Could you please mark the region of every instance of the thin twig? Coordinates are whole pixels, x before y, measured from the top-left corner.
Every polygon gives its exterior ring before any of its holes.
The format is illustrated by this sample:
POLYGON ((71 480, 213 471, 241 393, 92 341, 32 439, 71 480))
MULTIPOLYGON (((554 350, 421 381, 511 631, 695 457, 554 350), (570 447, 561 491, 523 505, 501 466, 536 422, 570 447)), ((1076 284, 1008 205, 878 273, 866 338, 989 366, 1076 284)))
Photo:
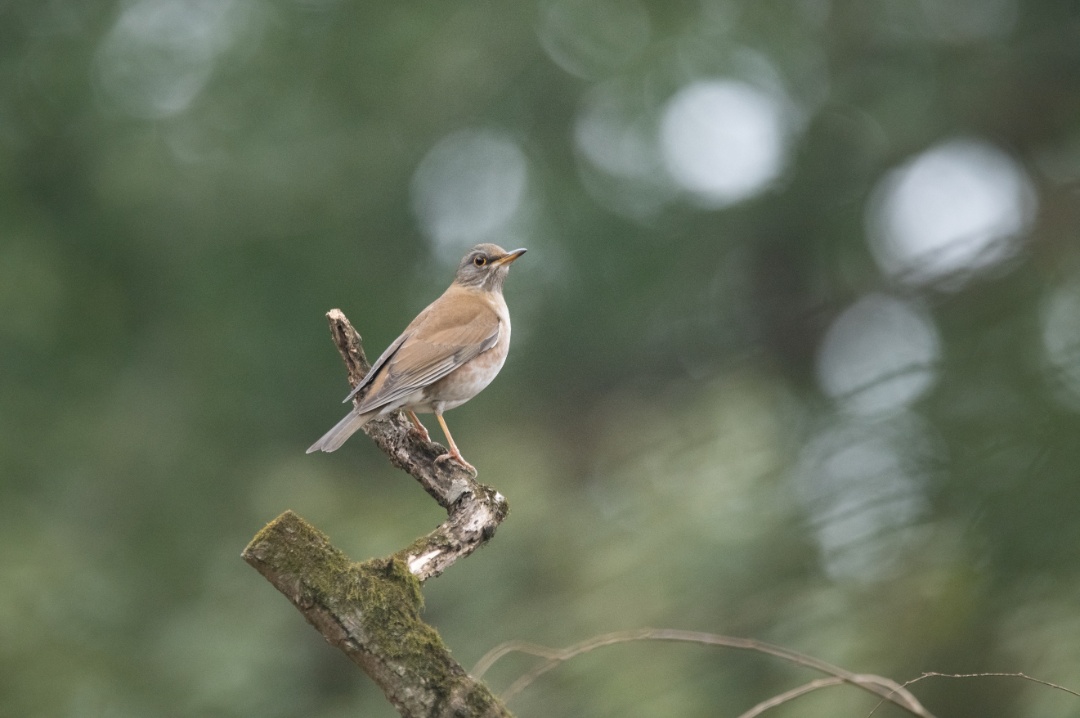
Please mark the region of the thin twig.
POLYGON ((833 686, 842 685, 846 682, 838 676, 818 679, 775 696, 758 704, 742 714, 737 718, 756 718, 772 708, 819 689, 833 686))
MULTIPOLYGON (((1066 687, 1054 683, 1029 676, 1021 672, 1010 673, 1006 672, 989 672, 962 674, 950 674, 935 672, 924 672, 919 677, 906 681, 902 687, 906 687, 927 678, 933 677, 954 678, 1008 677, 1021 678, 1044 686, 1063 691, 1080 698, 1080 693, 1066 687)), ((883 698, 866 717, 870 718, 885 701, 883 698)))
POLYGON ((914 696, 902 686, 887 679, 856 674, 816 658, 757 640, 699 632, 668 629, 642 629, 603 634, 563 649, 556 649, 525 642, 513 641, 502 644, 489 651, 474 667, 472 674, 479 678, 499 659, 512 652, 520 652, 547 659, 519 678, 500 695, 503 700, 508 700, 545 673, 568 660, 601 647, 635 641, 662 641, 687 642, 753 651, 776 657, 829 675, 874 694, 883 700, 891 702, 921 718, 933 718, 932 714, 924 708, 914 696))
MULTIPOLYGON (((816 680, 768 700, 759 705, 763 710, 789 701, 813 690, 833 685, 844 684, 856 685, 883 697, 872 711, 871 714, 886 702, 891 702, 916 715, 920 715, 917 710, 926 711, 918 701, 899 684, 891 679, 873 674, 854 674, 853 680, 837 677, 816 680), (903 703, 884 697, 883 692, 896 696, 901 696, 903 703), (912 701, 915 705, 907 705, 907 701, 912 701)), ((753 711, 746 717, 759 715, 753 711)))
POLYGON ((988 672, 964 674, 951 674, 935 672, 925 672, 918 677, 906 682, 902 685, 907 686, 927 678, 937 677, 946 678, 970 678, 993 677, 1004 677, 1019 678, 1051 688, 1065 692, 1074 696, 1080 698, 1080 692, 1071 689, 1064 686, 1030 676, 1022 672, 988 672))

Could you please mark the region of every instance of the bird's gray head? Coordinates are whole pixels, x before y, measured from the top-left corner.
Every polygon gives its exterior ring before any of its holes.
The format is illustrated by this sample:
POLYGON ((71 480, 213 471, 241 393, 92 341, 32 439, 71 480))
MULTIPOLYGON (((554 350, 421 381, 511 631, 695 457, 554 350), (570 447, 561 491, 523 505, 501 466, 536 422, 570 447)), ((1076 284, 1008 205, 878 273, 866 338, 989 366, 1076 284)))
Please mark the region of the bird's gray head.
POLYGON ((508 252, 495 244, 479 244, 472 248, 463 258, 456 273, 455 282, 463 286, 491 291, 500 291, 509 269, 509 265, 525 253, 525 249, 518 249, 508 252))

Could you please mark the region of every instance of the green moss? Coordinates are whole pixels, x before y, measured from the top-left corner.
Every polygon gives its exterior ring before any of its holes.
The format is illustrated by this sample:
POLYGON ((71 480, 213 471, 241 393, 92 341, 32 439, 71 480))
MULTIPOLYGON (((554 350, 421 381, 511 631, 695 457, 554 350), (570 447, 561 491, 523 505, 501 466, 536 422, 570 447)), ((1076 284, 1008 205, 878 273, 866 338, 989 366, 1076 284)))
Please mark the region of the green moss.
POLYGON ((493 693, 483 683, 478 683, 475 689, 469 692, 465 697, 466 710, 466 715, 473 716, 482 716, 487 715, 493 706, 498 705, 505 711, 505 707, 503 707, 493 693))
POLYGON ((352 562, 346 555, 331 545, 328 537, 292 511, 286 511, 258 532, 243 553, 244 557, 255 556, 261 562, 273 566, 276 573, 297 576, 303 576, 310 589, 321 595, 332 595, 336 576, 348 569, 352 562))
POLYGON ((395 558, 370 560, 362 563, 350 562, 340 551, 327 551, 317 567, 307 565, 304 575, 312 599, 327 606, 336 615, 352 614, 359 617, 366 649, 403 666, 406 672, 425 678, 424 682, 436 690, 460 675, 461 669, 450 657, 448 649, 435 629, 420 619, 423 601, 419 583, 403 561, 395 558))
MULTIPOLYGON (((453 658, 437 631, 420 619, 423 601, 419 582, 400 555, 357 563, 332 546, 325 535, 291 512, 286 512, 259 532, 245 551, 245 555, 272 565, 277 573, 301 578, 295 586, 294 601, 301 605, 321 605, 340 620, 345 616, 360 623, 349 628, 362 634, 356 636, 364 651, 392 664, 408 676, 406 684, 423 685, 434 692, 437 703, 464 703, 470 708, 469 715, 481 715, 497 700, 482 684, 469 686, 463 696, 462 690, 468 680, 464 670, 453 658)), ((425 550, 431 550, 431 544, 419 544, 425 550)))
POLYGON ((441 531, 436 531, 435 533, 423 536, 413 541, 410 545, 393 555, 403 561, 411 557, 415 557, 427 554, 433 551, 437 551, 446 552, 451 550, 453 544, 447 540, 441 531))

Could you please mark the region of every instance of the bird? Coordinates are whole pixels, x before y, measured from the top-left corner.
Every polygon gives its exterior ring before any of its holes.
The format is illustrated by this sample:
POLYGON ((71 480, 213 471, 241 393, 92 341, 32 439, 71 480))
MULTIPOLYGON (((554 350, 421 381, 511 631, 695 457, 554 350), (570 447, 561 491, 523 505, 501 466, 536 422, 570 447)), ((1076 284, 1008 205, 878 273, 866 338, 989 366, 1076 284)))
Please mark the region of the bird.
POLYGON ((365 376, 345 399, 344 404, 360 396, 359 402, 344 418, 307 449, 307 453, 335 451, 353 434, 373 418, 404 409, 422 439, 430 442, 430 436, 416 413, 434 413, 449 444, 449 452, 436 457, 436 464, 453 459, 475 476, 477 470, 461 455, 442 414, 467 402, 490 384, 501 369, 507 356, 511 334, 510 316, 502 291, 511 264, 525 254, 525 248, 507 251, 494 244, 476 244, 461 260, 452 283, 442 295, 420 312, 395 341, 379 356, 365 376))

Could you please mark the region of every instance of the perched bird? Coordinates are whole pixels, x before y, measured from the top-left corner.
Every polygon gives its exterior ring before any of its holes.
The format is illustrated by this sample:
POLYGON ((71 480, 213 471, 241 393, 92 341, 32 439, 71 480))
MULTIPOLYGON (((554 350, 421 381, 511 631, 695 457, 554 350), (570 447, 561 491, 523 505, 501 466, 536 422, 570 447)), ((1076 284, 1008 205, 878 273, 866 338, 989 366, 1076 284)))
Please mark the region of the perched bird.
POLYGON ((374 363, 365 377, 346 398, 345 403, 360 395, 360 404, 306 451, 334 451, 371 419, 404 409, 419 433, 428 441, 430 436, 415 413, 434 413, 449 443, 450 451, 437 458, 437 463, 452 458, 475 474, 476 469, 462 457, 442 416, 444 412, 461 405, 482 391, 498 374, 508 353, 511 331, 510 317, 502 292, 509 265, 525 253, 525 248, 509 252, 493 244, 480 244, 471 249, 462 259, 453 282, 443 294, 420 313, 374 363))

